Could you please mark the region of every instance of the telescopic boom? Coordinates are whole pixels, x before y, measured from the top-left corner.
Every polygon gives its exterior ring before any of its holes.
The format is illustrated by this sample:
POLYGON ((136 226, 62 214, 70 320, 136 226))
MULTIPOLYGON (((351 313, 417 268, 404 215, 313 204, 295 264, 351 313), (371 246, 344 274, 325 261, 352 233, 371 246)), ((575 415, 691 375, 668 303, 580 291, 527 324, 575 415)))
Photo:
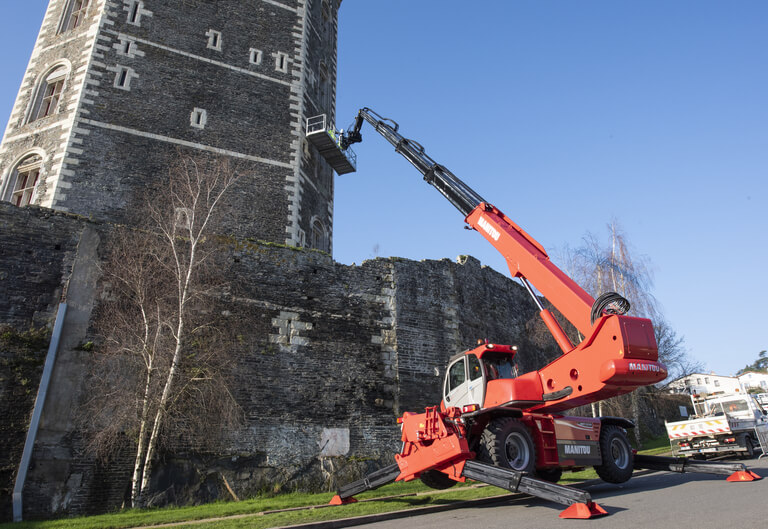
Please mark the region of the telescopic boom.
POLYGON ((542 402, 527 409, 551 413, 632 391, 636 387, 655 383, 664 379, 667 373, 664 365, 658 362, 658 352, 652 324, 649 319, 624 316, 629 309, 629 302, 618 294, 609 292, 595 300, 552 262, 541 244, 449 170, 432 159, 420 144, 401 135, 397 123, 367 108, 358 111, 353 127, 342 136, 340 143, 342 150, 362 140, 361 128, 366 121, 422 174, 425 180, 434 187, 461 212, 469 226, 485 237, 504 256, 512 276, 520 279, 538 306, 542 318, 564 355, 538 371, 541 384, 525 385, 526 399, 512 399, 542 402), (532 285, 585 337, 577 346, 573 344, 550 311, 543 306, 532 285))

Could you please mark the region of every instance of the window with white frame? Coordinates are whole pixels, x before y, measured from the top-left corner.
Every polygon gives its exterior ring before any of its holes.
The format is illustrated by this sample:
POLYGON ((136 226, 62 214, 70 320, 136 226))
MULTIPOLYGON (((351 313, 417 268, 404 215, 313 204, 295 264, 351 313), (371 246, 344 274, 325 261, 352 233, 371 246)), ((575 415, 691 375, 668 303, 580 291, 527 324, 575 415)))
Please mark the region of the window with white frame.
POLYGON ((313 87, 315 87, 317 83, 317 79, 315 73, 313 69, 308 67, 306 70, 306 77, 308 86, 315 88, 313 87))
POLYGON ((74 29, 81 25, 85 18, 89 0, 69 0, 65 7, 59 29, 59 33, 63 33, 74 29))
POLYGON ((317 249, 326 250, 327 246, 326 239, 326 231, 324 226, 322 222, 318 219, 314 219, 311 224, 311 247, 317 249))
POLYGON ((206 109, 194 108, 190 116, 190 125, 195 128, 204 129, 207 122, 207 114, 206 109))
POLYGON ((275 70, 284 73, 288 73, 288 65, 289 59, 287 54, 282 52, 277 52, 275 55, 275 70))
POLYGON ((66 66, 61 65, 48 72, 42 79, 35 92, 33 99, 28 121, 30 122, 58 113, 59 104, 63 90, 65 80, 69 70, 66 66))
POLYGON ((324 21, 329 21, 331 14, 331 10, 330 1, 328 0, 322 0, 322 4, 321 8, 322 14, 324 21))
POLYGON ((31 154, 20 161, 9 174, 9 179, 5 188, 3 199, 10 202, 19 207, 26 206, 31 204, 39 179, 42 162, 41 156, 36 154, 31 154))
POLYGON ((299 247, 305 247, 306 245, 306 235, 303 229, 299 228, 298 228, 296 244, 299 247))
POLYGON ((260 65, 262 62, 263 54, 262 50, 251 48, 250 51, 250 55, 249 60, 250 64, 256 65, 260 65))
POLYGON ((324 61, 320 61, 318 69, 320 78, 319 91, 319 102, 322 108, 326 110, 330 109, 332 107, 331 102, 331 86, 328 68, 324 61))
POLYGON ((207 48, 212 49, 216 51, 222 51, 222 35, 220 31, 210 29, 204 34, 208 37, 207 48))

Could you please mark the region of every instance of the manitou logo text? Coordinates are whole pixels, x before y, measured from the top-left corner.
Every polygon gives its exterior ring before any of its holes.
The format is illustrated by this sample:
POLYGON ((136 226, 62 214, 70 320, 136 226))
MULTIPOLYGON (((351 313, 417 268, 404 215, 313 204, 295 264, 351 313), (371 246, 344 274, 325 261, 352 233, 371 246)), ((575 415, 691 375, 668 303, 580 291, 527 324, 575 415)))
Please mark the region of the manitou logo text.
POLYGON ((485 218, 481 216, 478 221, 479 226, 495 241, 499 241, 498 240, 500 236, 500 232, 491 225, 485 218))
POLYGON ((630 371, 635 371, 656 372, 660 372, 661 368, 657 365, 653 364, 639 363, 630 362, 628 367, 630 371))
POLYGON ((564 453, 570 455, 590 455, 590 447, 582 445, 564 445, 564 453))

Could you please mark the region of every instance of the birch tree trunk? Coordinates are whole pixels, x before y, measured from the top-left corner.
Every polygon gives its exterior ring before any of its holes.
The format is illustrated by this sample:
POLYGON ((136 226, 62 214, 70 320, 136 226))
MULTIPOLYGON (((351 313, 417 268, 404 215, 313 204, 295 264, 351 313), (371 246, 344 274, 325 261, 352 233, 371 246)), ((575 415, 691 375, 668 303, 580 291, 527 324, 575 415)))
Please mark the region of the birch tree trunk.
MULTIPOLYGON (((97 334, 103 335, 102 362, 90 370, 102 398, 93 398, 87 407, 91 414, 83 421, 91 431, 89 445, 102 454, 125 446, 126 433, 135 442, 130 485, 132 507, 143 507, 149 498, 152 474, 164 434, 178 434, 178 428, 218 432, 239 422, 242 415, 224 380, 232 364, 225 359, 231 348, 211 346, 223 338, 222 329, 214 327, 218 312, 213 309, 222 289, 224 274, 216 262, 217 251, 210 232, 218 216, 224 216, 222 199, 238 178, 237 172, 229 167, 225 159, 195 158, 181 154, 170 170, 161 192, 149 190, 135 230, 122 228, 123 236, 113 242, 104 272, 108 287, 96 326, 97 334)), ((206 434, 201 432, 199 442, 207 442, 206 434)))

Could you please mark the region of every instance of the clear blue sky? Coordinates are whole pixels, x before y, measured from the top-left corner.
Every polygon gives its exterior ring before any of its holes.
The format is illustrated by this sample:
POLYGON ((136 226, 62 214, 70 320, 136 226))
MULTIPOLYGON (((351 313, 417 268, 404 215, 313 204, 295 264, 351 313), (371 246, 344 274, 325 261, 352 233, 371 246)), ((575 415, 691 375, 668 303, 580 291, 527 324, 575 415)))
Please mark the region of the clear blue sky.
MULTIPOLYGON (((599 1, 499 0, 472 3, 456 0, 343 0, 340 19, 337 125, 346 128, 360 107, 368 106, 400 123, 402 133, 422 143, 431 154, 526 229, 554 255, 567 245, 577 246, 588 231, 602 236, 611 217, 620 221, 637 254, 646 255, 654 265, 655 294, 672 326, 684 337, 690 353, 718 374, 731 374, 768 349, 767 211, 768 207, 768 1, 676 0, 599 1)), ((342 263, 358 263, 378 255, 423 259, 471 254, 504 273, 504 263, 478 234, 464 230, 460 215, 369 127, 358 151, 359 173, 336 178, 334 257, 342 263)), ((0 83, 0 115, 7 120, 48 1, 44 0, 1 0, 0 39, 4 75, 0 83)))

